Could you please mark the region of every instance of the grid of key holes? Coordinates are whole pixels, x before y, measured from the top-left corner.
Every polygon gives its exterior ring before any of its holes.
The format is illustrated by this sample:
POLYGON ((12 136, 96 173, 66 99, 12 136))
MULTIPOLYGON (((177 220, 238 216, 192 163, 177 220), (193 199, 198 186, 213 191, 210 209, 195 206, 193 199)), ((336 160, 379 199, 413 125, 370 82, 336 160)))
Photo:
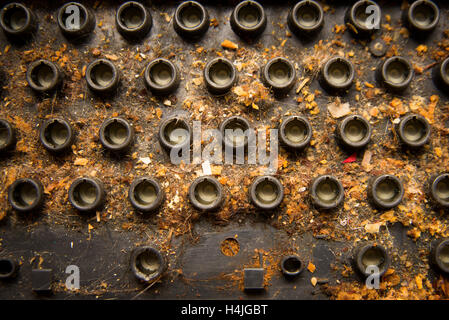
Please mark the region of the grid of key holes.
POLYGON ((231 239, 234 240, 236 239, 231 239))

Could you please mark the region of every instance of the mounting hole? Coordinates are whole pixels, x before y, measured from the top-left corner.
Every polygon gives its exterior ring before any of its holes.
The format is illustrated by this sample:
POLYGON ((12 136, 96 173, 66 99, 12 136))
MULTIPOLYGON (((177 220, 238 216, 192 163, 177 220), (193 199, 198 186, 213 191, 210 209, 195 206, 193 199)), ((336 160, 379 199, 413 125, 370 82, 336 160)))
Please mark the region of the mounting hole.
POLYGON ((221 242, 220 248, 222 253, 226 256, 233 256, 237 255, 240 249, 240 246, 238 241, 234 238, 227 238, 221 242))

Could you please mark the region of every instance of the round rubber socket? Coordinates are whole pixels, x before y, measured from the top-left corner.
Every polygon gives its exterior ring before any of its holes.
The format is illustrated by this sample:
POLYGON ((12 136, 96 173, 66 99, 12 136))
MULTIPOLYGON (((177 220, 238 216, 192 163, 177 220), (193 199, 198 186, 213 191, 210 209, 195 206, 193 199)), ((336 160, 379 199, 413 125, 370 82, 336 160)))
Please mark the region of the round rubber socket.
POLYGON ((377 208, 385 210, 393 208, 400 204, 402 200, 404 194, 404 190, 402 182, 395 176, 386 174, 380 175, 372 179, 371 180, 368 187, 368 197, 377 208))
POLYGON ((84 212, 89 212, 98 210, 103 205, 105 198, 105 193, 103 183, 99 180, 95 178, 82 177, 76 179, 71 185, 69 189, 69 193, 68 198, 73 207, 79 211, 84 212))
POLYGON ((409 28, 419 33, 427 33, 435 29, 438 24, 440 15, 439 9, 435 3, 431 1, 423 0, 418 0, 411 4, 407 12, 406 18, 409 28))
POLYGON ((292 256, 286 256, 282 258, 281 263, 281 269, 283 274, 288 277, 294 277, 299 275, 304 269, 304 265, 298 256, 290 255, 292 256))
POLYGON ((9 279, 14 278, 16 274, 19 266, 18 265, 14 260, 6 258, 0 258, 0 279, 9 279))
POLYGON ((431 183, 430 192, 433 199, 439 207, 445 208, 449 208, 449 173, 445 173, 437 176, 431 183))
POLYGON ((187 145, 190 145, 191 129, 187 121, 182 118, 178 117, 172 117, 164 120, 162 122, 159 129, 159 138, 160 142, 163 147, 168 149, 177 148, 181 149, 187 145))
POLYGON ((7 121, 3 119, 0 119, 0 153, 2 153, 10 150, 14 148, 16 141, 15 130, 11 124, 7 121))
POLYGON ((230 90, 237 80, 237 74, 236 69, 232 63, 232 62, 224 58, 219 57, 214 59, 207 63, 204 69, 204 77, 206 86, 209 92, 216 95, 219 95, 227 93, 230 90))
POLYGON ((194 180, 189 189, 189 198, 192 205, 197 209, 203 211, 215 211, 219 209, 223 201, 223 194, 222 187, 220 183, 216 178, 207 176, 209 177, 200 177, 194 180))
POLYGON ((357 270, 363 275, 367 277, 376 272, 381 276, 387 271, 391 263, 391 259, 386 250, 383 246, 370 244, 366 244, 358 248, 356 251, 355 261, 357 270))
POLYGON ((312 128, 309 121, 305 118, 297 115, 293 115, 288 117, 283 120, 280 126, 280 137, 281 141, 286 147, 297 150, 302 150, 307 147, 310 143, 312 136, 312 128))
POLYGON ((350 27, 348 28, 354 36, 364 37, 370 35, 376 31, 379 26, 375 25, 376 21, 372 19, 374 12, 381 16, 381 10, 379 6, 373 1, 367 0, 360 0, 355 3, 347 12, 345 16, 345 21, 350 24, 353 28, 350 27))
POLYGON ((122 4, 118 9, 116 15, 116 23, 117 29, 122 36, 126 38, 133 39, 141 39, 145 37, 151 29, 152 25, 152 17, 150 12, 145 6, 138 2, 134 1, 129 1, 122 4))
POLYGON ((54 118, 45 121, 41 127, 40 132, 40 140, 43 145, 48 151, 57 153, 62 152, 69 150, 73 142, 74 138, 74 134, 70 123, 63 119, 58 118, 54 118))
POLYGON ((142 212, 151 212, 157 210, 161 206, 164 199, 164 193, 158 181, 152 178, 148 177, 141 177, 136 179, 131 183, 128 194, 129 201, 130 201, 133 207, 142 212))
POLYGON ((142 246, 134 249, 131 255, 131 269, 135 276, 140 280, 144 282, 152 282, 160 278, 162 274, 166 268, 166 264, 165 260, 160 251, 152 247, 146 246, 142 246))
POLYGON ((37 92, 43 93, 52 91, 58 88, 62 80, 62 76, 59 67, 54 63, 47 60, 40 59, 32 63, 28 68, 26 76, 27 81, 30 87, 37 92))
POLYGON ((380 83, 386 88, 392 91, 402 91, 406 89, 410 84, 414 75, 413 67, 410 62, 406 59, 402 57, 398 56, 394 56, 389 58, 383 62, 377 72, 380 83))
POLYGON ((86 78, 87 84, 90 90, 97 94, 101 94, 114 93, 118 86, 120 78, 118 71, 114 64, 108 60, 104 59, 97 59, 88 65, 86 72, 86 78))
POLYGON ((320 4, 314 1, 310 0, 304 0, 297 3, 292 9, 289 13, 288 18, 288 25, 291 31, 299 37, 310 34, 314 34, 318 32, 322 29, 324 22, 324 15, 323 10, 320 4))
POLYGON ((280 95, 287 94, 291 89, 295 83, 296 77, 296 71, 293 63, 286 59, 281 57, 277 57, 270 60, 268 62, 262 69, 262 79, 266 86, 272 88, 273 92, 280 95))
POLYGON ((182 37, 189 38, 198 38, 205 34, 209 28, 210 22, 209 16, 207 10, 199 3, 195 1, 185 1, 180 4, 177 8, 175 12, 173 22, 175 31, 182 37))
POLYGON ((18 3, 10 3, 4 7, 1 11, 0 16, 0 24, 6 35, 10 37, 16 37, 23 38, 28 36, 36 30, 37 24, 36 18, 32 11, 22 4, 18 3))
POLYGON ((259 209, 266 210, 271 210, 277 208, 281 203, 283 199, 284 193, 284 189, 280 181, 276 178, 272 176, 260 176, 255 179, 251 185, 250 190, 250 199, 254 206, 259 209))
POLYGON ((232 30, 239 36, 243 38, 250 38, 259 36, 265 30, 267 23, 267 18, 264 10, 262 6, 258 3, 254 1, 242 1, 235 7, 231 15, 230 21, 232 30))
POLYGON ((331 93, 339 93, 348 90, 352 85, 354 80, 354 76, 355 72, 353 64, 349 60, 342 57, 333 57, 326 61, 324 65, 321 69, 319 80, 322 87, 327 91, 331 93))
POLYGON ((17 211, 22 212, 30 212, 38 209, 42 206, 43 202, 43 186, 38 180, 27 178, 15 180, 8 190, 8 196, 9 202, 13 208, 17 211))
POLYGON ((223 121, 220 126, 220 129, 225 146, 232 148, 243 148, 247 146, 250 127, 250 123, 244 118, 240 116, 231 116, 223 121))
POLYGON ((398 127, 397 131, 400 140, 403 145, 410 148, 418 148, 424 146, 429 141, 430 137, 431 130, 430 125, 426 118, 420 115, 416 114, 410 114, 401 118, 398 127))
POLYGON ((340 181, 334 177, 329 175, 321 175, 314 179, 311 184, 310 189, 310 194, 312 202, 316 208, 320 209, 327 210, 333 209, 341 205, 344 199, 344 189, 340 181))
POLYGON ((101 125, 99 135, 100 141, 105 148, 111 151, 118 152, 122 152, 128 150, 132 144, 134 139, 134 130, 130 123, 124 119, 117 117, 106 119, 101 125))
POLYGON ((59 27, 64 36, 67 38, 75 40, 81 38, 89 36, 93 31, 95 27, 96 23, 96 19, 94 13, 91 9, 86 7, 82 4, 77 2, 69 2, 61 7, 58 12, 58 16, 57 18, 59 27))
POLYGON ((154 60, 149 63, 145 71, 144 77, 146 85, 151 92, 155 95, 167 95, 174 92, 178 88, 180 80, 180 77, 178 69, 172 62, 166 59, 160 58, 154 60))
POLYGON ((363 148, 370 142, 372 131, 371 125, 366 119, 359 115, 351 115, 346 117, 341 121, 337 127, 337 134, 340 141, 343 146, 348 149, 359 149, 363 148))

